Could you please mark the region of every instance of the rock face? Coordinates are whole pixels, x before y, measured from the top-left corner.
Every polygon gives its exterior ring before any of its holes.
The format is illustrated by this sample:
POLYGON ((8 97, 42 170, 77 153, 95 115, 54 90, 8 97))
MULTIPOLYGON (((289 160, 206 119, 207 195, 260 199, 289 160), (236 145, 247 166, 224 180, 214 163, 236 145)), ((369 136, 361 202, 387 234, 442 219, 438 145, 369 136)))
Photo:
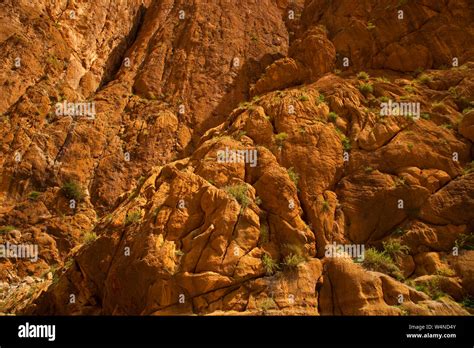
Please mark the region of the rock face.
POLYGON ((0 95, 0 194, 0 313, 47 315, 462 315, 472 313, 474 245, 474 59, 473 1, 388 1, 379 6, 370 1, 288 1, 284 0, 240 1, 143 0, 86 2, 6 0, 0 6, 0 95), (31 246, 31 255, 6 254, 8 246, 31 246))

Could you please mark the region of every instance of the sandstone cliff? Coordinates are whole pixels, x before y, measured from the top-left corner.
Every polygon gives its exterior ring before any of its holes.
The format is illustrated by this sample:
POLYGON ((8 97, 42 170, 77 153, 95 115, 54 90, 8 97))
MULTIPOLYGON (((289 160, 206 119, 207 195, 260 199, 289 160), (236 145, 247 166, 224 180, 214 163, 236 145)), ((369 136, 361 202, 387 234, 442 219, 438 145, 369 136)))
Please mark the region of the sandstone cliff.
POLYGON ((470 0, 416 1, 288 0, 148 0, 48 1, 4 0, 0 7, 0 243, 38 245, 38 261, 14 257, 0 258, 0 312, 46 315, 99 314, 130 315, 209 314, 244 315, 465 315, 473 311, 474 285, 474 6, 470 0), (84 103, 94 106, 94 117, 58 114, 57 104, 84 103), (328 254, 332 246, 342 246, 346 251, 362 250, 362 258, 328 254), (400 112, 402 104, 419 108, 407 114, 400 112), (246 156, 222 159, 221 155, 237 152, 246 156))

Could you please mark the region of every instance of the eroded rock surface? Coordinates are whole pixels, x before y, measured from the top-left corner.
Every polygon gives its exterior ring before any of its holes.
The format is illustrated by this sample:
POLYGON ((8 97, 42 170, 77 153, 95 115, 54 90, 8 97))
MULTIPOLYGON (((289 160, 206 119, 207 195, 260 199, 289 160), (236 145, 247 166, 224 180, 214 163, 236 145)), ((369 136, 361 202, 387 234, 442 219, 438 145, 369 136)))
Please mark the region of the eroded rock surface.
POLYGON ((368 1, 302 1, 268 0, 257 1, 105 0, 87 2, 6 0, 0 6, 0 114, 0 243, 37 245, 38 261, 15 257, 0 258, 0 312, 45 315, 191 315, 465 315, 472 312, 474 219, 474 114, 472 110, 474 91, 474 9, 471 1, 386 1, 383 5, 368 1), (58 114, 57 107, 66 103, 93 103, 94 117, 58 114), (387 105, 417 104, 417 112, 383 114, 387 105), (362 250, 362 256, 327 253, 335 245, 362 250))

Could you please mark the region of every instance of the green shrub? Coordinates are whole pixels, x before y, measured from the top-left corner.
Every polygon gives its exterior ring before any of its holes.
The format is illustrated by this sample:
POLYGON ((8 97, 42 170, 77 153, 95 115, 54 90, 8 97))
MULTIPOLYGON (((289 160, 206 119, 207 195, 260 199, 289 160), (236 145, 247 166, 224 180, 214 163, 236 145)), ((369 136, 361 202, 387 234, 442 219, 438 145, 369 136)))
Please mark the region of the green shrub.
POLYGON ((73 181, 69 181, 65 183, 64 183, 62 187, 62 191, 65 197, 69 199, 73 199, 77 202, 81 201, 84 197, 85 195, 82 188, 77 182, 73 181))
POLYGON ((267 275, 271 275, 275 273, 275 272, 279 270, 279 267, 276 261, 272 259, 270 255, 266 253, 262 256, 261 260, 265 270, 265 272, 267 275))
POLYGON ((4 226, 0 227, 0 233, 6 233, 16 229, 16 227, 15 226, 7 225, 9 226, 4 226))
POLYGON ((38 199, 41 194, 42 193, 35 191, 33 191, 29 193, 28 197, 29 199, 34 201, 38 199))
POLYGON ((318 97, 318 105, 319 103, 323 103, 325 102, 325 98, 324 94, 320 93, 318 97))
POLYGON ((298 265, 306 260, 303 256, 291 253, 284 258, 284 265, 289 268, 296 268, 298 265))
POLYGON ((373 248, 368 248, 365 252, 364 259, 361 264, 365 268, 369 270, 380 272, 388 274, 397 278, 401 278, 402 276, 400 269, 396 266, 392 258, 384 252, 380 252, 373 248))
POLYGON ((387 103, 389 101, 389 97, 385 96, 382 96, 379 98, 380 102, 387 103))
POLYGON ((425 282, 422 283, 415 286, 415 289, 423 292, 430 296, 433 300, 437 300, 442 297, 446 296, 446 294, 441 290, 440 283, 440 279, 442 279, 438 276, 434 276, 434 277, 425 282))
POLYGON ((141 214, 139 210, 133 210, 135 211, 128 212, 125 219, 125 225, 128 225, 133 224, 139 222, 141 218, 141 214))
POLYGON ((349 139, 345 136, 344 135, 341 139, 341 142, 343 147, 345 151, 347 151, 351 150, 352 147, 349 139))
POLYGON ((418 76, 418 81, 421 83, 425 84, 432 81, 432 78, 429 76, 425 74, 421 74, 419 78, 418 76))
POLYGON ((277 306, 275 302, 272 298, 269 297, 259 302, 258 306, 261 311, 266 312, 271 309, 277 308, 277 306))
POLYGON ((388 240, 382 243, 383 247, 385 253, 393 258, 399 255, 405 254, 409 254, 410 249, 408 246, 404 245, 401 244, 400 241, 396 240, 388 240))
POLYGON ((366 96, 371 93, 373 93, 373 85, 370 83, 360 83, 358 89, 359 87, 359 91, 365 96, 366 96))
POLYGON ((473 298, 469 296, 467 297, 465 297, 461 303, 462 306, 469 309, 474 309, 474 298, 473 298))
POLYGON ((308 96, 303 94, 303 96, 302 94, 299 98, 299 100, 304 102, 309 101, 309 97, 308 96))
POLYGON ((98 238, 96 234, 97 233, 90 231, 92 232, 86 232, 83 236, 83 243, 87 245, 93 242, 98 238))
POLYGON ((288 255, 284 258, 283 263, 284 266, 288 268, 295 268, 301 263, 307 260, 307 258, 301 248, 295 245, 287 244, 282 245, 285 249, 289 251, 288 255))
POLYGON ((293 167, 287 169, 288 174, 290 178, 296 187, 298 186, 298 182, 300 177, 299 178, 299 174, 295 171, 293 167))
POLYGON ((472 250, 474 250, 474 236, 473 232, 468 234, 463 234, 459 235, 455 242, 455 246, 459 249, 472 250))
POLYGON ((248 191, 247 185, 243 184, 235 184, 237 185, 223 187, 225 188, 223 189, 238 202, 242 207, 243 208, 247 207, 250 202, 250 200, 247 195, 248 191))
POLYGON ((357 74, 357 79, 366 81, 367 80, 369 79, 369 75, 366 72, 362 71, 357 74))
POLYGON ((338 117, 337 113, 333 112, 329 112, 328 117, 328 118, 330 122, 334 122, 336 121, 338 117))
POLYGON ((288 138, 288 134, 284 132, 282 132, 274 136, 274 139, 278 146, 281 147, 283 146, 284 141, 288 138))

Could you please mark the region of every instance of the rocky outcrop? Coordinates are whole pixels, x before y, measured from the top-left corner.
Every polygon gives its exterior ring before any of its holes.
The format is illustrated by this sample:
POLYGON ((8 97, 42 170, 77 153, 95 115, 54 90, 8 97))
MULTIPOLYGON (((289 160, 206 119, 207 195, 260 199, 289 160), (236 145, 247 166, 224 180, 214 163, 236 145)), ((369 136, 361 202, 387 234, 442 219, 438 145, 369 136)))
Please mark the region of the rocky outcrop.
POLYGON ((471 20, 474 10, 469 1, 413 2, 393 1, 381 6, 368 1, 198 1, 146 1, 77 3, 72 1, 53 6, 46 2, 5 1, 0 9, 0 58, 6 68, 0 74, 0 94, 8 96, 0 102, 0 243, 38 245, 38 261, 12 257, 0 258, 1 312, 46 315, 193 315, 465 315, 472 311, 474 200, 472 113, 474 89, 474 64, 470 45, 474 34, 471 20), (57 108, 70 102, 94 105, 94 116, 57 113, 57 108), (341 246, 346 253, 330 253, 332 246, 341 246))

